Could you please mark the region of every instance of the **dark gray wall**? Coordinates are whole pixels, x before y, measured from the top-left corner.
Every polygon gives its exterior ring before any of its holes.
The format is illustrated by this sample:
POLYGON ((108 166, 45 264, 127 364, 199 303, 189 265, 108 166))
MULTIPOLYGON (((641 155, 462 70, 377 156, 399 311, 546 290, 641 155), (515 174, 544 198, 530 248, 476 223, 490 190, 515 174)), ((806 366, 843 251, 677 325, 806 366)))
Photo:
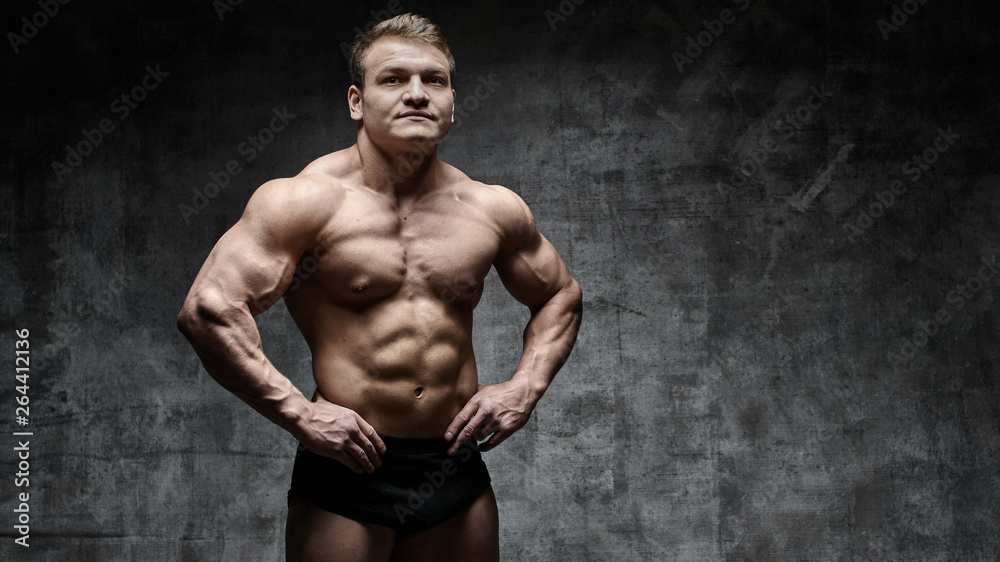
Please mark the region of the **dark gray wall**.
MULTIPOLYGON (((524 429, 487 457, 499 499, 503 556, 509 560, 987 560, 997 556, 1000 484, 996 273, 987 265, 1000 256, 998 177, 998 8, 993 2, 902 1, 892 30, 893 2, 798 2, 786 1, 642 2, 437 3, 401 0, 401 7, 429 16, 443 26, 459 61, 456 88, 466 113, 442 149, 443 158, 483 181, 506 185, 522 195, 585 289, 586 314, 576 351, 524 429), (500 85, 474 96, 481 78, 500 85)), ((8 364, 14 362, 14 329, 30 329, 30 549, 14 545, 16 455, 13 376, 0 386, 0 426, 8 433, 0 460, 0 558, 21 560, 275 560, 283 547, 284 502, 295 441, 214 383, 174 326, 175 314, 202 261, 257 187, 269 178, 293 175, 312 159, 353 142, 341 45, 390 3, 246 2, 219 18, 211 0, 182 2, 69 2, 27 41, 3 53, 2 338, 8 364), (284 108, 295 117, 250 161, 239 145, 284 108), (243 168, 220 193, 201 202, 194 195, 232 159, 243 168), (104 119, 100 142, 74 168, 65 148, 93 140, 104 119), (114 100, 136 88, 143 100, 127 114, 114 100), (180 205, 206 205, 186 218, 180 205)), ((526 314, 493 278, 480 306, 475 341, 483 378, 494 383, 511 375, 526 314)), ((281 304, 258 319, 267 353, 305 392, 311 391, 308 351, 281 304)), ((16 33, 40 8, 33 0, 5 4, 2 29, 16 33)))

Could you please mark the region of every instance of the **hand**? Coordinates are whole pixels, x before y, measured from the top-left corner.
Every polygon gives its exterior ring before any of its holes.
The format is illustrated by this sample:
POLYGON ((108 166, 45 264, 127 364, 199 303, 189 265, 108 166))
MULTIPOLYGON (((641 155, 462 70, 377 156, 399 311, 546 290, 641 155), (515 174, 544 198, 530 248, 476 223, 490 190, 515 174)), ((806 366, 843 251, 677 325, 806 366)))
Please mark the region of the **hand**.
POLYGON ((471 437, 475 436, 477 440, 487 439, 478 447, 484 452, 494 448, 527 423, 535 403, 527 388, 511 381, 494 385, 479 385, 478 391, 461 410, 446 430, 445 439, 452 442, 448 454, 452 455, 471 437))
POLYGON ((386 453, 386 447, 372 426, 353 410, 338 405, 328 401, 317 393, 317 402, 310 402, 309 411, 310 415, 305 434, 300 440, 307 448, 317 454, 337 460, 356 473, 373 473, 375 469, 383 465, 379 455, 386 453))

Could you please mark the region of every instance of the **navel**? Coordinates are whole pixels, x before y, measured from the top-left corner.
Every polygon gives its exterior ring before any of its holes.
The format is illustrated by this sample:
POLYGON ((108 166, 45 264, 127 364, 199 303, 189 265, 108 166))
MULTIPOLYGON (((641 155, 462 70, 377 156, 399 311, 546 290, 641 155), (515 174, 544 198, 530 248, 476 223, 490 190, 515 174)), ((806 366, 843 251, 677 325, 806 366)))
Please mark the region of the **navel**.
POLYGON ((424 391, 423 387, 421 386, 417 386, 414 391, 415 396, 419 398, 420 397, 421 397, 424 391))

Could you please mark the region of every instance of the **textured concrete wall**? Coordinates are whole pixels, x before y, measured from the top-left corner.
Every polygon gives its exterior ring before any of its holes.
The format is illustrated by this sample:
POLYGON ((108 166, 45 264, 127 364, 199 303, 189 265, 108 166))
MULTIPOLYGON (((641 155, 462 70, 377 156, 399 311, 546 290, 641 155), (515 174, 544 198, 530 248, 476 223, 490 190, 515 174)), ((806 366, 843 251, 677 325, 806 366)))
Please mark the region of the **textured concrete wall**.
MULTIPOLYGON (((998 7, 991 2, 806 2, 747 0, 652 2, 422 3, 242 2, 70 2, 48 17, 34 0, 4 5, 3 30, 19 34, 4 46, 2 201, 2 339, 8 365, 15 360, 15 328, 31 330, 30 425, 16 426, 12 369, 0 387, 0 425, 8 434, 0 458, 0 558, 12 560, 278 560, 294 441, 213 382, 173 324, 180 302, 213 243, 238 217, 251 191, 269 178, 292 175, 315 157, 352 143, 355 128, 345 112, 346 66, 340 47, 358 26, 399 7, 426 14, 443 26, 457 56, 461 122, 443 147, 443 158, 482 180, 509 186, 525 198, 585 289, 586 314, 577 349, 525 429, 487 457, 500 505, 505 560, 988 560, 1000 553, 1000 405, 997 385, 998 129, 998 7), (30 489, 15 486, 17 430, 30 430, 30 489), (30 549, 15 545, 16 493, 30 491, 30 549), (226 188, 200 200, 196 194, 235 161, 226 188)), ((485 381, 501 381, 515 366, 525 314, 492 276, 480 306, 474 341, 485 381)), ((266 352, 303 390, 311 391, 308 352, 282 304, 258 319, 266 352)))

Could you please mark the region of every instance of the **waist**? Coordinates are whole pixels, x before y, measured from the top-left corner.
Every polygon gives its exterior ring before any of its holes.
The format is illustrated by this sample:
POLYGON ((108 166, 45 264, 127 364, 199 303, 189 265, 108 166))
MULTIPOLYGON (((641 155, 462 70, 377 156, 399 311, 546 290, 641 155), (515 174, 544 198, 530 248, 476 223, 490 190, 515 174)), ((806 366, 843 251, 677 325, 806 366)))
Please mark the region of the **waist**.
POLYGON ((475 393, 479 385, 474 367, 464 374, 433 383, 419 378, 376 380, 331 374, 316 376, 317 394, 329 401, 354 411, 375 428, 380 436, 387 435, 401 438, 427 440, 422 442, 423 447, 431 447, 435 438, 442 443, 445 430, 461 409, 475 393))
MULTIPOLYGON (((405 438, 379 435, 386 447, 387 453, 413 454, 432 453, 442 453, 447 451, 451 444, 443 438, 405 438)), ((462 447, 474 450, 478 450, 478 445, 475 439, 471 439, 462 447)))

